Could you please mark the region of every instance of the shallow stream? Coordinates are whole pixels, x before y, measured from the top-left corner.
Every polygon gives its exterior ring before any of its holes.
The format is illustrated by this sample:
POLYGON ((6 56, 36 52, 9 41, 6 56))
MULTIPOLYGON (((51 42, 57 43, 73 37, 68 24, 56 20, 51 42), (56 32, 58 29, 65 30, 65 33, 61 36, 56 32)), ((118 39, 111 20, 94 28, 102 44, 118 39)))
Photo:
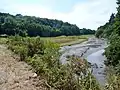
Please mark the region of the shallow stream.
POLYGON ((106 59, 104 55, 103 57, 104 49, 98 51, 94 53, 93 53, 86 58, 88 61, 89 62, 91 63, 92 72, 95 77, 97 80, 101 85, 105 85, 106 80, 105 77, 105 67, 104 60, 106 59))
POLYGON ((80 44, 69 46, 65 46, 60 48, 62 49, 59 51, 63 53, 61 57, 60 56, 60 60, 62 63, 63 64, 67 63, 66 57, 68 56, 72 56, 73 55, 81 57, 87 59, 88 62, 91 63, 91 67, 93 72, 93 74, 101 85, 104 85, 105 83, 105 69, 104 60, 106 59, 104 55, 103 57, 104 49, 107 45, 106 41, 104 40, 94 38, 90 38, 89 40, 80 44))

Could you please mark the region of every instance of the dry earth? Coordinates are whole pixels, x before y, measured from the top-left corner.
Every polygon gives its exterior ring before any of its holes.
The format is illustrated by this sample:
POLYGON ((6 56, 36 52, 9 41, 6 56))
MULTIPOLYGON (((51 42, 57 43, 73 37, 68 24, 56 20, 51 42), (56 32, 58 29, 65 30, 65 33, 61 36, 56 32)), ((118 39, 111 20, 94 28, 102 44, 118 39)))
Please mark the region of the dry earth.
POLYGON ((44 80, 40 79, 42 80, 39 80, 40 76, 39 78, 30 68, 32 68, 24 62, 19 61, 19 58, 14 57, 11 51, 8 50, 4 45, 0 45, 0 90, 46 90, 44 86, 43 85, 44 80))

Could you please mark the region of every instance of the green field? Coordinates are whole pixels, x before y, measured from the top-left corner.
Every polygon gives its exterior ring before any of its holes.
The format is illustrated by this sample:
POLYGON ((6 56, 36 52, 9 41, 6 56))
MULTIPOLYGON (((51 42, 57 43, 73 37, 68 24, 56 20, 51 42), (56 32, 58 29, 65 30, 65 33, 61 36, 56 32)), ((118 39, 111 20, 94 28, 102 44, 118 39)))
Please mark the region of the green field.
MULTIPOLYGON (((81 43, 88 40, 88 38, 95 36, 93 35, 81 35, 79 36, 66 36, 52 37, 41 37, 41 40, 46 40, 60 44, 60 46, 65 46, 70 45, 68 46, 81 43)), ((1 37, 0 40, 0 44, 5 44, 7 40, 7 38, 5 38, 1 37)), ((35 37, 30 37, 33 38, 35 37)))
POLYGON ((66 36, 52 37, 44 37, 43 39, 43 37, 40 39, 45 40, 49 40, 56 43, 60 44, 60 46, 64 46, 71 45, 78 44, 87 40, 89 40, 87 39, 91 37, 94 35, 83 35, 79 36, 66 36))

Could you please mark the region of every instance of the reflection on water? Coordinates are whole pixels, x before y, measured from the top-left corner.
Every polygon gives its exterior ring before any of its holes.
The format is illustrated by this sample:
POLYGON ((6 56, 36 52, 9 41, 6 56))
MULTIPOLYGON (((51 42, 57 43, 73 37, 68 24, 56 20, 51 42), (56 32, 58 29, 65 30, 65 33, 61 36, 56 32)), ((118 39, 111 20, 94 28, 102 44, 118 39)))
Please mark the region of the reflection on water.
POLYGON ((104 53, 104 49, 103 49, 101 50, 100 50, 92 54, 87 57, 88 62, 90 62, 92 67, 93 73, 93 74, 101 85, 104 85, 106 81, 105 80, 105 63, 104 65, 105 56, 101 55, 104 53))

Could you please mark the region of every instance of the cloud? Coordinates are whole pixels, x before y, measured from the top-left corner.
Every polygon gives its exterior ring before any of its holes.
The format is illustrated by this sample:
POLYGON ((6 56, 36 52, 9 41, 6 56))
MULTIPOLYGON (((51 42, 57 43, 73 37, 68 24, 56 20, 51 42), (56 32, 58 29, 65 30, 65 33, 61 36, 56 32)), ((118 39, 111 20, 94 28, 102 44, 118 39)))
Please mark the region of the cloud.
MULTIPOLYGON (((84 28, 97 29, 97 27, 106 23, 106 21, 108 21, 111 14, 116 12, 116 4, 115 0, 87 0, 83 2, 80 2, 76 4, 72 7, 71 7, 72 9, 68 12, 59 12, 59 11, 57 12, 52 9, 54 7, 52 6, 47 5, 49 6, 47 6, 40 4, 29 4, 19 3, 14 0, 5 0, 1 2, 4 2, 0 4, 1 5, 0 10, 2 10, 3 8, 3 10, 8 12, 12 14, 15 14, 20 13, 24 15, 28 15, 40 17, 44 18, 57 19, 74 24, 75 24, 81 28, 84 28), (7 6, 7 7, 5 6, 6 4, 7 6)), ((55 3, 58 4, 59 6, 59 3, 55 3)), ((48 2, 51 3, 52 3, 53 2, 48 2)), ((53 4, 49 4, 51 5, 53 4)))

